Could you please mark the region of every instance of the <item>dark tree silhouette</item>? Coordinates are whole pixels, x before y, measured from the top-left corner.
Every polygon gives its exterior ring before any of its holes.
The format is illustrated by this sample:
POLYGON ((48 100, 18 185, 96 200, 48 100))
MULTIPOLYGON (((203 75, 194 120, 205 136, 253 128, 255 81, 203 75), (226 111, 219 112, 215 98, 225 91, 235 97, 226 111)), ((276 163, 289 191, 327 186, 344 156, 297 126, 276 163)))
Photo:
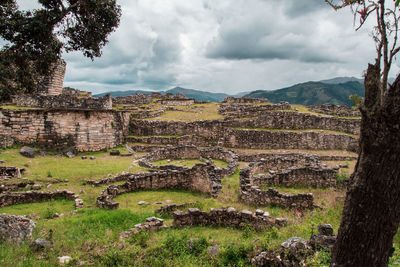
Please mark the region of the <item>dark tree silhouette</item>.
POLYGON ((62 51, 80 51, 87 57, 92 59, 101 56, 101 51, 108 41, 108 37, 119 25, 121 10, 115 0, 38 0, 42 8, 29 11, 20 11, 15 0, 0 0, 0 37, 7 43, 0 52, 0 100, 8 100, 11 94, 24 93, 31 93, 39 88, 44 77, 48 74, 51 64, 60 59, 62 51))
POLYGON ((336 9, 347 7, 352 8, 358 28, 362 27, 368 19, 375 19, 376 25, 373 30, 373 37, 376 44, 377 56, 375 63, 368 66, 365 77, 365 98, 360 107, 362 115, 359 152, 359 157, 355 170, 350 179, 350 183, 346 198, 337 240, 332 253, 332 261, 331 266, 387 266, 390 257, 393 252, 393 238, 397 231, 400 220, 400 74, 392 86, 388 84, 389 71, 395 56, 399 52, 398 39, 398 23, 399 19, 397 3, 392 0, 386 2, 382 0, 375 1, 369 0, 324 0, 336 9))

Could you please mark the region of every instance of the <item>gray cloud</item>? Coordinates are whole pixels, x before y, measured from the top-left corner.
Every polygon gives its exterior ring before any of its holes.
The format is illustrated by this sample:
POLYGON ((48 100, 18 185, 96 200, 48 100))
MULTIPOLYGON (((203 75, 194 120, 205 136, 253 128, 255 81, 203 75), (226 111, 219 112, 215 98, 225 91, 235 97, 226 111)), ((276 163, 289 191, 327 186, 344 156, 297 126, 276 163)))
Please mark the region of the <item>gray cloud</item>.
MULTIPOLYGON (((117 31, 110 36, 110 41, 103 51, 103 56, 93 62, 77 52, 63 55, 68 64, 65 85, 97 93, 115 90, 152 89, 156 90, 167 89, 176 85, 197 89, 217 92, 234 93, 258 89, 275 89, 310 80, 318 80, 341 76, 356 76, 360 77, 368 62, 373 60, 375 55, 374 47, 368 30, 355 31, 352 27, 353 18, 351 13, 347 10, 335 12, 326 6, 323 0, 218 0, 183 1, 179 0, 119 0, 123 13, 121 24, 117 31)), ((37 2, 30 0, 18 0, 19 5, 26 9, 37 7, 37 2)))

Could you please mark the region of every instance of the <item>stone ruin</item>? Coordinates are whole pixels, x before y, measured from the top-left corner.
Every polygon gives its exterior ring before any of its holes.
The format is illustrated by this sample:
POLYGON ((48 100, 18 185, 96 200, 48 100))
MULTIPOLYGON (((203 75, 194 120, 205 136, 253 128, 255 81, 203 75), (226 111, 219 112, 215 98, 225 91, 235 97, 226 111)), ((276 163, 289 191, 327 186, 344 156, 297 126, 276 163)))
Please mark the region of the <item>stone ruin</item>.
POLYGON ((228 103, 226 104, 271 104, 271 103, 268 99, 264 98, 254 98, 242 97, 238 98, 232 97, 228 97, 221 101, 222 104, 228 103))
POLYGON ((168 94, 162 96, 160 100, 157 101, 163 105, 172 106, 187 106, 192 105, 196 102, 195 101, 194 99, 191 99, 182 94, 179 94, 175 95, 170 93, 166 93, 168 94))
POLYGON ((182 159, 201 159, 206 162, 210 162, 214 166, 213 159, 217 159, 228 163, 227 168, 220 168, 216 167, 216 172, 219 172, 221 176, 232 175, 236 170, 238 166, 238 156, 231 151, 226 150, 219 148, 199 149, 198 147, 191 145, 182 145, 184 146, 169 147, 157 150, 148 154, 139 160, 139 165, 143 167, 151 169, 170 170, 182 170, 188 168, 178 166, 170 165, 154 166, 151 162, 167 159, 171 160, 182 159))
POLYGON ((333 168, 327 167, 320 163, 316 157, 310 156, 302 156, 290 158, 281 156, 275 156, 267 159, 262 159, 258 162, 251 163, 248 168, 240 169, 240 197, 245 203, 257 205, 272 205, 289 208, 304 209, 312 209, 316 207, 312 194, 282 194, 272 188, 265 190, 260 189, 261 186, 282 186, 323 187, 321 188, 336 186, 337 182, 337 176, 338 168, 333 168))
POLYGON ((357 160, 357 157, 353 156, 331 155, 314 155, 306 153, 287 152, 283 151, 284 152, 264 153, 238 153, 239 161, 246 162, 253 162, 260 161, 263 159, 269 159, 274 158, 277 156, 281 156, 283 157, 303 159, 308 158, 314 158, 318 161, 348 161, 357 160))
POLYGON ((210 212, 201 211, 196 208, 189 208, 188 212, 178 211, 173 212, 173 226, 178 228, 188 226, 219 226, 237 228, 241 229, 250 227, 258 231, 264 230, 268 228, 275 227, 279 228, 288 224, 288 219, 271 217, 268 212, 265 212, 261 210, 257 210, 254 215, 251 211, 243 210, 238 212, 235 208, 231 207, 229 208, 211 209, 210 212))
POLYGON ((151 231, 155 232, 168 227, 164 225, 164 220, 159 218, 154 217, 146 218, 146 222, 140 224, 136 224, 133 228, 128 230, 121 233, 119 238, 122 239, 127 239, 140 232, 145 231, 151 231))
POLYGON ((160 170, 149 173, 133 174, 124 174, 123 177, 128 180, 124 184, 118 185, 111 185, 106 188, 102 192, 97 198, 97 206, 101 208, 110 209, 116 209, 119 207, 119 203, 113 201, 113 198, 119 195, 138 191, 151 190, 178 189, 184 189, 194 191, 198 191, 211 194, 212 197, 217 197, 222 188, 221 179, 222 179, 221 172, 216 170, 216 168, 209 163, 197 164, 191 168, 186 168, 175 170, 160 170))
POLYGON ((4 207, 13 205, 30 203, 41 202, 52 200, 56 199, 61 198, 74 201, 76 208, 83 208, 83 201, 79 197, 79 196, 74 193, 70 191, 64 190, 59 190, 55 191, 36 191, 14 192, 6 192, 0 193, 0 207, 4 207))
POLYGON ((251 259, 252 265, 257 267, 270 266, 290 267, 297 266, 305 266, 304 264, 307 258, 311 257, 318 251, 322 250, 330 252, 336 241, 336 237, 333 231, 332 225, 327 224, 317 226, 318 232, 317 234, 312 234, 309 240, 298 237, 292 237, 282 243, 280 247, 272 251, 265 251, 251 259))
POLYGON ((264 112, 272 111, 285 110, 293 110, 288 102, 284 102, 277 104, 247 105, 249 104, 234 104, 227 102, 229 103, 222 103, 219 108, 218 112, 223 115, 228 119, 242 118, 251 117, 256 117, 264 114, 264 112))
POLYGON ((360 111, 358 109, 354 109, 350 107, 345 106, 331 105, 313 105, 308 107, 310 111, 312 111, 318 113, 336 116, 347 117, 360 117, 361 115, 360 111))
POLYGON ((33 231, 36 226, 35 222, 25 217, 12 215, 0 214, 0 241, 5 241, 16 244, 21 244, 24 240, 32 238, 33 231))
POLYGON ((39 91, 37 95, 16 95, 12 97, 12 104, 17 106, 50 109, 66 109, 89 110, 112 110, 112 99, 110 95, 99 98, 93 98, 91 93, 67 87, 63 88, 64 77, 66 70, 66 62, 60 59, 52 68, 51 74, 45 79, 44 86, 39 91))
POLYGON ((22 173, 26 170, 24 169, 23 169, 15 167, 8 167, 0 166, 0 181, 2 180, 6 180, 14 178, 21 178, 21 173, 22 173))
POLYGON ((44 85, 39 92, 39 94, 43 95, 54 96, 62 94, 63 86, 64 79, 66 71, 66 62, 63 60, 59 60, 51 66, 50 69, 51 74, 47 77, 46 78, 44 82, 44 85))

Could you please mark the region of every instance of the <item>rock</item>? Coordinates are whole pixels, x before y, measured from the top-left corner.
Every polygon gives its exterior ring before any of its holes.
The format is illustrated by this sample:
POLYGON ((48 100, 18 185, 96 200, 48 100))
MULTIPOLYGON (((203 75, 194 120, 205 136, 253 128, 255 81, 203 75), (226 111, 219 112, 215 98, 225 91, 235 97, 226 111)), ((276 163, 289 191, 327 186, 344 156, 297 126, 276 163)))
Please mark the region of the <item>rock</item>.
POLYGON ((91 155, 90 160, 95 160, 97 158, 93 156, 92 157, 91 155))
POLYGON ((82 199, 76 198, 75 201, 75 207, 76 209, 83 208, 84 208, 84 203, 82 199))
POLYGON ((317 227, 319 234, 327 236, 333 236, 334 233, 333 228, 331 224, 322 224, 317 227))
POLYGON ((4 160, 0 160, 0 163, 3 164, 6 162, 4 160))
POLYGON ((315 249, 322 249, 320 248, 327 249, 332 249, 336 241, 336 237, 334 236, 329 236, 317 234, 313 235, 312 235, 309 242, 311 246, 315 249))
POLYGON ((48 184, 47 187, 48 188, 52 187, 52 184, 48 184))
POLYGON ((255 212, 256 215, 259 216, 263 216, 264 212, 263 210, 259 209, 258 208, 255 212))
POLYGON ((172 200, 167 200, 164 202, 168 203, 172 203, 172 200))
POLYGON ((75 153, 74 155, 71 151, 69 151, 65 153, 65 156, 69 158, 74 158, 75 157, 75 153))
POLYGON ((350 167, 346 164, 341 164, 340 163, 339 168, 348 168, 350 167))
POLYGON ((310 249, 310 247, 308 243, 305 239, 297 237, 292 237, 282 243, 281 246, 283 248, 288 249, 292 252, 294 252, 300 250, 306 250, 310 249))
POLYGON ((126 144, 125 147, 127 151, 131 154, 134 154, 135 152, 133 149, 126 144))
POLYGON ((19 152, 22 155, 29 158, 33 158, 35 157, 35 153, 34 149, 27 146, 25 146, 21 148, 19 152))
POLYGON ((26 239, 30 239, 32 236, 32 232, 36 225, 33 221, 25 217, 12 215, 0 214, 0 240, 5 240, 13 243, 20 244, 26 239))
POLYGON ((110 151, 110 156, 119 156, 121 154, 119 150, 114 150, 110 151))
POLYGON ((87 159, 87 156, 82 156, 81 159, 83 160, 87 159))
POLYGON ((63 153, 66 157, 70 158, 74 158, 76 156, 75 154, 75 150, 74 148, 70 148, 63 152, 63 153))
POLYGON ((220 249, 218 245, 214 245, 214 246, 209 247, 207 250, 208 255, 212 257, 214 257, 218 254, 220 249))
POLYGON ((60 256, 62 257, 58 257, 59 263, 62 264, 67 264, 73 259, 69 256, 60 256))
POLYGON ((34 190, 39 190, 43 187, 42 186, 38 184, 33 184, 35 185, 32 185, 31 189, 34 190))
POLYGON ((149 203, 145 201, 140 201, 136 204, 141 205, 149 205, 149 203))
POLYGON ((51 246, 51 242, 47 240, 39 238, 40 239, 37 239, 30 245, 31 249, 36 250, 34 251, 39 251, 51 246))

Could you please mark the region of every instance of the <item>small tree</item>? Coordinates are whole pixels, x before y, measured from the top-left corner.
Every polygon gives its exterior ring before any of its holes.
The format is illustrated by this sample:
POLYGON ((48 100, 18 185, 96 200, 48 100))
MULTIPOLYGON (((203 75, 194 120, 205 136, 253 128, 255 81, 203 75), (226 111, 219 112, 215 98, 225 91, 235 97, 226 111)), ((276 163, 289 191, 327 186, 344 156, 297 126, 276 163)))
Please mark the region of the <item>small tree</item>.
POLYGON ((63 50, 67 52, 74 51, 80 51, 88 58, 100 57, 102 48, 107 44, 109 34, 115 30, 119 24, 121 13, 120 7, 115 0, 37 0, 43 7, 32 11, 20 11, 15 0, 0 0, 0 37, 8 43, 0 52, 0 100, 9 99, 10 95, 18 93, 32 93, 39 87, 43 79, 37 78, 47 76, 50 66, 60 58, 63 50))
POLYGON ((373 30, 373 37, 376 44, 377 57, 373 65, 369 64, 365 77, 365 97, 360 109, 362 116, 360 137, 359 156, 355 171, 351 176, 349 188, 347 193, 337 240, 332 255, 332 266, 387 266, 389 258, 392 253, 393 238, 397 231, 400 220, 400 77, 399 75, 393 85, 388 85, 388 77, 392 63, 400 48, 398 44, 398 26, 399 18, 398 9, 393 1, 389 1, 388 6, 385 0, 324 0, 330 5, 336 9, 347 7, 352 9, 358 29, 363 26, 368 19, 376 18, 376 24, 373 30))

